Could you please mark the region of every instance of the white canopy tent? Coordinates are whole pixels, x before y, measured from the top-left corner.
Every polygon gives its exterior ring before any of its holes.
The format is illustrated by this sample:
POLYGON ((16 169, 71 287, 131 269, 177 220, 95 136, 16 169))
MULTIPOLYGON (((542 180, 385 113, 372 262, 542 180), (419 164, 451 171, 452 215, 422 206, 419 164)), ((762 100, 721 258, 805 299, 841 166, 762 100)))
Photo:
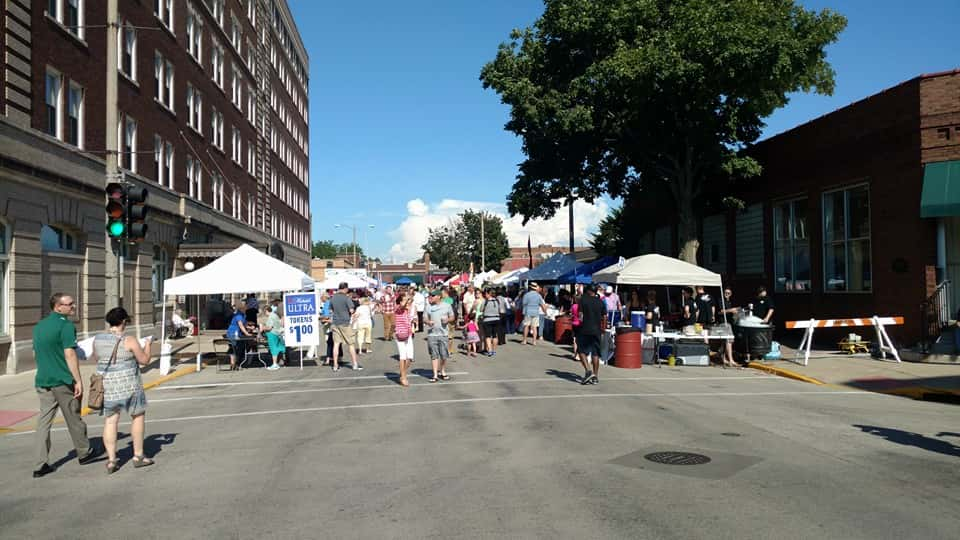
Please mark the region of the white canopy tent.
POLYGON ((639 285, 692 286, 698 285, 722 287, 722 280, 720 275, 695 265, 677 259, 655 254, 649 254, 631 258, 603 269, 593 274, 593 283, 601 283, 639 285))
POLYGON ((528 267, 523 267, 521 268, 500 273, 492 278, 491 282, 497 285, 505 285, 517 282, 519 281, 519 276, 523 273, 528 271, 528 267))
POLYGON ((349 289, 365 289, 369 287, 371 283, 366 279, 357 276, 349 275, 341 275, 326 280, 322 282, 318 282, 314 284, 314 288, 318 291, 335 290, 339 288, 340 283, 346 282, 349 289))
MULTIPOLYGON (((163 292, 164 296, 216 294, 240 294, 254 292, 288 292, 309 289, 314 286, 314 280, 304 272, 248 245, 244 244, 197 270, 180 276, 164 280, 163 292)), ((166 301, 162 309, 161 344, 165 344, 166 314, 166 301)))

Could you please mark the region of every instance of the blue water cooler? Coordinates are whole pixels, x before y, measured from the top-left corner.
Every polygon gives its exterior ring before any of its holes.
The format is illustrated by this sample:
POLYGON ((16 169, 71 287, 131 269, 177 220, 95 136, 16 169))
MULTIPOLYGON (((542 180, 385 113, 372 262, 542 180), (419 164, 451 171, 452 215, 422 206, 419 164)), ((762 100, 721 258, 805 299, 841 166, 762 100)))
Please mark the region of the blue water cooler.
POLYGON ((631 311, 631 326, 635 328, 639 328, 641 331, 645 330, 646 321, 645 316, 645 312, 641 311, 631 311))

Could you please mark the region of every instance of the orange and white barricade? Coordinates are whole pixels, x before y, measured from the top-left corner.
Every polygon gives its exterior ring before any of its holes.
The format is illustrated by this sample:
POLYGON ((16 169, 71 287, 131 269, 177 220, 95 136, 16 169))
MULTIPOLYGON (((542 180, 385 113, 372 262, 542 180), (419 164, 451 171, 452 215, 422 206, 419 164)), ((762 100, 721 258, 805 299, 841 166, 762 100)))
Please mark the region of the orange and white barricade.
POLYGON ((822 320, 811 319, 806 321, 786 321, 786 329, 806 329, 805 335, 797 352, 794 361, 803 365, 808 365, 814 330, 818 328, 833 328, 873 326, 876 330, 878 347, 882 358, 886 360, 888 352, 897 362, 901 362, 898 352, 889 337, 885 329, 886 325, 904 325, 904 318, 899 316, 887 317, 874 316, 858 318, 822 320), (803 355, 802 363, 800 359, 801 351, 803 355))

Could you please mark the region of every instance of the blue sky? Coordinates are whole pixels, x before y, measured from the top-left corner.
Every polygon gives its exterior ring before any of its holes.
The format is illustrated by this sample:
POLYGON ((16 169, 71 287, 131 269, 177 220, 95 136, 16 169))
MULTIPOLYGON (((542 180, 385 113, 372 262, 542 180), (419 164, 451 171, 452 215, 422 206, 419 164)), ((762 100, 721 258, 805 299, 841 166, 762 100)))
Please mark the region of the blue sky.
MULTIPOLYGON (((436 226, 464 208, 484 208, 504 214, 504 201, 523 158, 517 138, 501 129, 509 112, 494 92, 483 90, 478 79, 480 68, 494 57, 498 44, 506 40, 511 29, 530 25, 542 12, 541 0, 370 0, 366 2, 288 0, 310 56, 310 130, 311 202, 314 240, 350 241, 351 232, 334 224, 357 224, 359 239, 375 255, 399 261, 410 257, 430 226, 436 226)), ((960 19, 960 2, 955 0, 801 0, 808 9, 832 8, 848 17, 848 28, 827 54, 838 75, 834 96, 799 95, 769 119, 765 136, 771 136, 915 76, 960 67, 956 38, 960 19)), ((565 220, 537 223, 524 227, 515 219, 505 224, 512 243, 525 244, 528 234, 534 243, 563 243, 566 233, 565 220)), ((576 205, 577 241, 583 243, 609 208, 602 200, 596 206, 576 205)))

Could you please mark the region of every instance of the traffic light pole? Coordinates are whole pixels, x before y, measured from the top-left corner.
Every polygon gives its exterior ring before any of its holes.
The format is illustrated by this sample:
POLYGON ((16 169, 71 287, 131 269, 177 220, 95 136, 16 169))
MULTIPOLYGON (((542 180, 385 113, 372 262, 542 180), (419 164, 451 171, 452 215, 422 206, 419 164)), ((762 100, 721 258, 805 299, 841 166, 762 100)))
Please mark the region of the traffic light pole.
MULTIPOLYGON (((117 39, 115 33, 118 28, 118 0, 107 0, 106 72, 105 76, 106 88, 105 110, 106 154, 105 185, 119 180, 118 151, 118 112, 117 108, 118 62, 117 39)), ((112 248, 115 241, 106 233, 105 238, 105 263, 106 277, 105 290, 106 310, 122 305, 123 293, 123 243, 121 239, 115 242, 116 252, 112 248)))

